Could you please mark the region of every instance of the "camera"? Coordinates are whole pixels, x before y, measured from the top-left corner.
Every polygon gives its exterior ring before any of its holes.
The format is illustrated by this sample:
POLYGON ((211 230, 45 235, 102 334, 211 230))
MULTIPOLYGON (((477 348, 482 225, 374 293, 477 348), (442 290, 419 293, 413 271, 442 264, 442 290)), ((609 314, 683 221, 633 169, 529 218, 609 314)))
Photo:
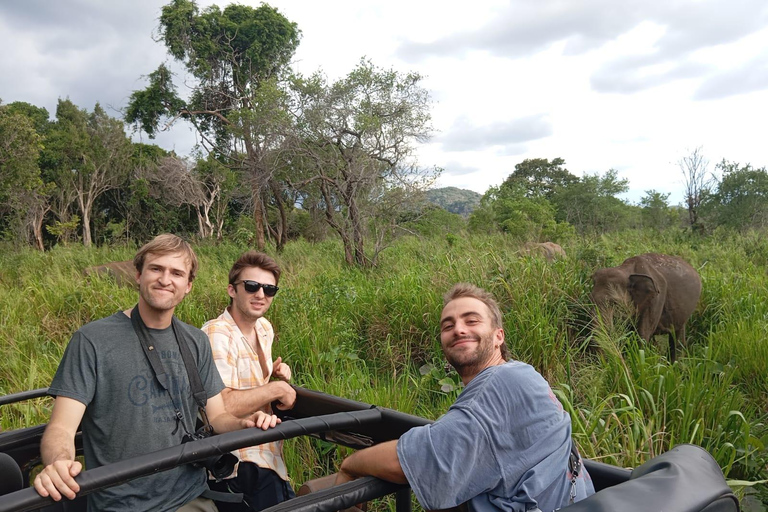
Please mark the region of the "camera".
MULTIPOLYGON (((208 470, 213 478, 218 481, 224 479, 233 472, 238 461, 237 457, 231 453, 227 453, 220 455, 214 455, 192 463, 193 466, 208 470)), ((213 435, 211 429, 203 426, 194 433, 186 433, 182 438, 182 444, 187 442, 205 439, 213 435)))

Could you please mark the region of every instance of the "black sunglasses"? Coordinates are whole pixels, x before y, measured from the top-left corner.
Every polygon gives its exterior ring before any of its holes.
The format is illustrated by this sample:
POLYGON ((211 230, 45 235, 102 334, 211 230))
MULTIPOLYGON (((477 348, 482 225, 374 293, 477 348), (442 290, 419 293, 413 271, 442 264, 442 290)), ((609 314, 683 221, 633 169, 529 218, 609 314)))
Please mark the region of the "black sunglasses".
POLYGON ((241 283, 244 285, 244 290, 248 293, 256 293, 262 288, 265 296, 270 297, 274 297, 278 291, 280 287, 274 285, 268 284, 264 284, 251 280, 244 280, 233 283, 233 287, 241 283))

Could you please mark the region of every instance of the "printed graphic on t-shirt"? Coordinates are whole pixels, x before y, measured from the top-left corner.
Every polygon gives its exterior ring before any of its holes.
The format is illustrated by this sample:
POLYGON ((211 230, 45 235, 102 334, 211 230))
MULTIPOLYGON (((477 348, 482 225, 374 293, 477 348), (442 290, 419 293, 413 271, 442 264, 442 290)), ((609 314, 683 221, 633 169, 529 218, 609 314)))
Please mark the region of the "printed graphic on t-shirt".
POLYGON ((130 380, 128 392, 128 400, 134 406, 140 408, 150 407, 149 415, 154 423, 176 422, 175 407, 182 407, 183 401, 192 394, 183 361, 179 352, 170 350, 161 350, 159 352, 166 375, 168 390, 163 389, 150 368, 141 371, 130 380))

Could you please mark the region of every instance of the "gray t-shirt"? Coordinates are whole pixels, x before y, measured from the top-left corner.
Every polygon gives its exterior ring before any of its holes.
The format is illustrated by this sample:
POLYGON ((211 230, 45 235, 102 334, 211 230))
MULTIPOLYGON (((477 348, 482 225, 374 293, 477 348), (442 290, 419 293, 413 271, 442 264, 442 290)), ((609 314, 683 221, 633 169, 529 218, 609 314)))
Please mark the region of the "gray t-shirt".
MULTIPOLYGON (((397 443, 398 458, 407 479, 421 505, 430 510, 450 508, 468 501, 470 511, 493 512, 521 512, 538 508, 545 512, 568 505, 570 488, 568 463, 571 446, 571 426, 569 417, 543 377, 528 364, 512 361, 482 371, 472 380, 446 414, 430 425, 414 428, 403 435, 397 443)), ((577 501, 595 493, 587 471, 583 469, 577 483, 577 501)))
MULTIPOLYGON (((121 311, 111 316, 85 325, 74 334, 67 348, 49 389, 51 395, 68 397, 79 401, 87 406, 82 422, 85 465, 89 469, 181 444, 184 428, 176 428, 173 404, 168 393, 162 389, 154 375, 132 326, 131 319, 121 311)), ((173 511, 199 495, 207 488, 205 471, 187 464, 171 470, 141 478, 89 495, 89 510, 108 511, 173 511)), ((162 330, 148 329, 169 379, 169 390, 182 413, 187 430, 194 432, 197 407, 192 396, 185 367, 171 327, 162 330)), ((207 337, 197 328, 181 323, 190 344, 190 349, 209 398, 219 394, 224 387, 213 361, 207 337)))

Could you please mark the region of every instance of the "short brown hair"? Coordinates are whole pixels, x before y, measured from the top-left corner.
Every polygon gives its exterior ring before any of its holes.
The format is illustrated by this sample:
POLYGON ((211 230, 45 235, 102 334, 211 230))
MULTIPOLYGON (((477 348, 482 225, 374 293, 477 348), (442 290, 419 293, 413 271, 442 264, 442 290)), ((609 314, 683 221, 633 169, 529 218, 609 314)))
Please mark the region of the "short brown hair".
POLYGON ((238 281, 240 275, 245 268, 256 267, 272 273, 275 278, 275 285, 279 285, 279 280, 281 273, 280 267, 274 259, 263 253, 252 250, 242 254, 234 264, 229 272, 228 280, 229 284, 233 284, 238 281))
POLYGON ((137 271, 141 273, 148 254, 162 255, 182 253, 187 259, 190 267, 189 274, 189 283, 195 279, 198 268, 198 260, 190 244, 176 235, 167 233, 158 235, 151 241, 141 247, 134 257, 133 263, 137 271))
MULTIPOLYGON (((469 283, 457 283, 447 292, 443 295, 444 307, 454 300, 466 297, 473 298, 480 301, 485 304, 489 311, 491 322, 491 327, 495 329, 503 329, 501 310, 491 293, 479 287, 469 283)), ((505 342, 500 346, 502 358, 509 359, 510 355, 505 342)))

